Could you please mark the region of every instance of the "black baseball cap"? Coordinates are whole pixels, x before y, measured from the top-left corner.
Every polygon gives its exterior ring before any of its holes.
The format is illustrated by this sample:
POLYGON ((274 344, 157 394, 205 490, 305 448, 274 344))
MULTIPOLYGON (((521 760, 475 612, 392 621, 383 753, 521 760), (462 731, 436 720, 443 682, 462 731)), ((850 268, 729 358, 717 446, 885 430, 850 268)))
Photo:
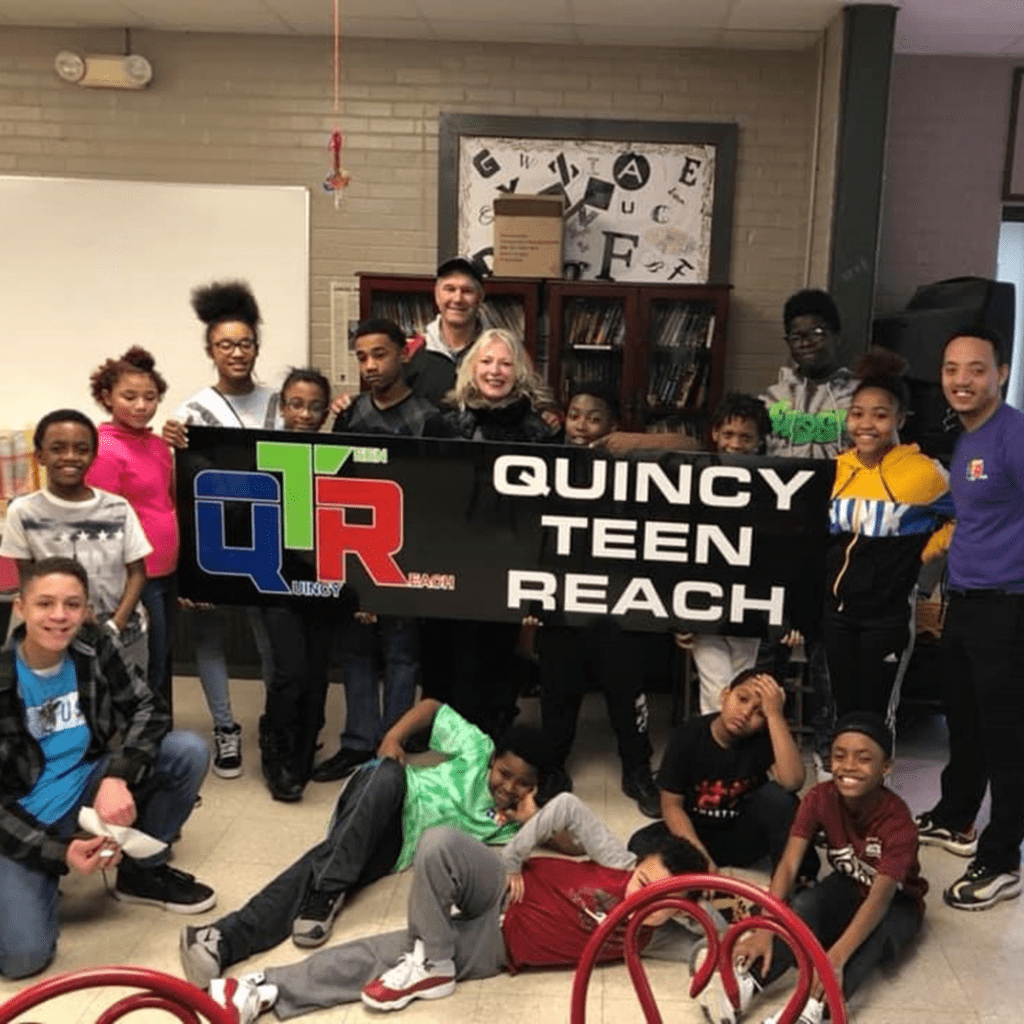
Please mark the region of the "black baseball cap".
POLYGON ((481 268, 475 261, 464 255, 456 255, 445 260, 438 266, 436 277, 440 279, 458 273, 466 274, 474 279, 478 284, 483 285, 483 274, 481 268))
POLYGON ((892 757, 893 745, 893 739, 892 732, 882 717, 878 713, 867 711, 852 711, 844 715, 837 721, 834 731, 835 737, 845 732, 857 732, 867 736, 876 742, 883 751, 884 756, 888 759, 892 757))

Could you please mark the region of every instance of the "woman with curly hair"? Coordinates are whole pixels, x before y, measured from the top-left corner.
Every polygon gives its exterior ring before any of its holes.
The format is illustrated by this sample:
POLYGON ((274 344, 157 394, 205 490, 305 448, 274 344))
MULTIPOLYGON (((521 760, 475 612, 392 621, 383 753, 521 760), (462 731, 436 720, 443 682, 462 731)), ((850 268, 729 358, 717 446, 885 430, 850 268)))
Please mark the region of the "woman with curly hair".
POLYGON ((143 633, 140 619, 137 637, 126 627, 119 638, 123 657, 146 667, 151 689, 169 700, 171 679, 171 649, 177 600, 176 570, 179 544, 178 527, 173 491, 173 461, 167 445, 149 426, 168 387, 156 368, 152 354, 135 345, 118 358, 107 360, 92 373, 90 380, 92 396, 111 416, 110 421, 99 425, 97 455, 86 475, 86 483, 121 496, 131 504, 154 551, 144 559, 146 579, 140 598, 148 616, 148 634, 143 633))
POLYGON ((510 332, 500 329, 488 329, 479 336, 459 366, 454 389, 445 396, 441 410, 442 429, 431 432, 473 440, 546 443, 558 440, 558 433, 543 417, 543 413, 552 409, 554 404, 550 390, 536 371, 522 342, 510 332))

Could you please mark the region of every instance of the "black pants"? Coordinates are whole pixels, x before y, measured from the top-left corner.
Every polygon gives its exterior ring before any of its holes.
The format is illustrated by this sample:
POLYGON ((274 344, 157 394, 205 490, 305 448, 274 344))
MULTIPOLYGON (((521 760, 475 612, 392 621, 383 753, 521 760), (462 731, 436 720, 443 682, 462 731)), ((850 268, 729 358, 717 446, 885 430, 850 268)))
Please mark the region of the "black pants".
POLYGON ((265 721, 274 728, 313 742, 323 725, 333 633, 339 628, 340 615, 336 606, 327 604, 322 607, 268 607, 260 610, 269 639, 273 656, 273 673, 266 692, 265 721))
MULTIPOLYGON (((897 891, 886 914, 879 924, 857 949, 846 963, 841 981, 844 995, 847 999, 881 963, 894 957, 907 947, 920 928, 921 918, 916 900, 897 891)), ((833 873, 813 887, 801 890, 794 898, 790 907, 809 927, 827 952, 845 930, 865 899, 856 881, 845 875, 833 873)), ((766 985, 780 976, 796 963, 787 943, 777 937, 773 941, 771 969, 762 975, 755 966, 753 973, 761 984, 766 985)))
POLYGON ((406 790, 405 767, 390 759, 376 759, 359 768, 341 792, 328 831, 327 837, 300 857, 240 908, 213 923, 220 930, 224 947, 223 968, 276 945, 289 936, 309 885, 334 892, 365 886, 391 872, 400 854, 403 842, 402 813, 406 790))
POLYGON ((518 712, 518 683, 513 668, 513 654, 520 627, 517 623, 464 621, 434 619, 424 621, 420 638, 420 661, 423 695, 449 704, 464 718, 498 741, 518 712))
POLYGON ((613 622, 582 629, 546 625, 538 630, 537 639, 540 669, 542 727, 552 742, 557 764, 563 765, 573 746, 581 702, 593 679, 604 693, 610 722, 617 738, 618 752, 624 768, 649 763, 651 748, 648 735, 648 706, 642 683, 642 636, 620 630, 613 622))
POLYGON ((1020 866, 1020 846, 1024 836, 1024 596, 972 591, 951 596, 942 638, 944 707, 949 731, 949 761, 941 776, 941 798, 931 814, 936 823, 962 832, 972 827, 987 786, 991 788, 991 821, 979 839, 977 859, 988 868, 998 871, 1013 870, 1020 866))
MULTIPOLYGON (((796 795, 770 781, 756 789, 741 801, 738 817, 718 820, 708 819, 699 815, 690 815, 696 834, 718 866, 750 866, 768 854, 773 872, 781 858, 799 802, 796 795)), ((651 841, 669 830, 664 821, 658 821, 635 832, 629 841, 628 848, 641 859, 651 849, 651 841)), ((801 866, 800 877, 815 878, 819 867, 819 856, 811 844, 801 866)))
POLYGON ((900 615, 870 618, 860 618, 828 609, 823 618, 823 634, 828 660, 828 670, 837 719, 848 712, 868 710, 877 713, 892 726, 899 699, 899 688, 912 647, 910 631, 910 607, 900 615))

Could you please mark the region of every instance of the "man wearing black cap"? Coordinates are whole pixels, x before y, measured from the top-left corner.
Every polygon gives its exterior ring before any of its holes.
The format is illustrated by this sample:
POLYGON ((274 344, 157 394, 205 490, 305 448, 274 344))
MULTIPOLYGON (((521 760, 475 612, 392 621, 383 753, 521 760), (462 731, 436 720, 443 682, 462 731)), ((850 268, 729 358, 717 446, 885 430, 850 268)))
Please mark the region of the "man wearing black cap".
POLYGON ((457 256, 442 262, 438 268, 434 295, 439 314, 426 328, 423 346, 416 351, 407 364, 405 378, 416 394, 436 404, 454 387, 457 369, 463 357, 482 330, 479 311, 484 296, 483 283, 478 268, 465 257, 457 256))

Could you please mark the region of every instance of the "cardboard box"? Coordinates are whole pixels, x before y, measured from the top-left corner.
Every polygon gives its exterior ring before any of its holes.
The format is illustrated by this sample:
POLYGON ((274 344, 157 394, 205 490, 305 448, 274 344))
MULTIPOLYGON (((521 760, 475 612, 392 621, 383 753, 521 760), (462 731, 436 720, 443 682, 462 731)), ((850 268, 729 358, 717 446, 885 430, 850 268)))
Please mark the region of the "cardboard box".
POLYGON ((563 198, 555 195, 510 195, 494 199, 494 250, 493 267, 496 276, 561 278, 563 274, 563 198))

